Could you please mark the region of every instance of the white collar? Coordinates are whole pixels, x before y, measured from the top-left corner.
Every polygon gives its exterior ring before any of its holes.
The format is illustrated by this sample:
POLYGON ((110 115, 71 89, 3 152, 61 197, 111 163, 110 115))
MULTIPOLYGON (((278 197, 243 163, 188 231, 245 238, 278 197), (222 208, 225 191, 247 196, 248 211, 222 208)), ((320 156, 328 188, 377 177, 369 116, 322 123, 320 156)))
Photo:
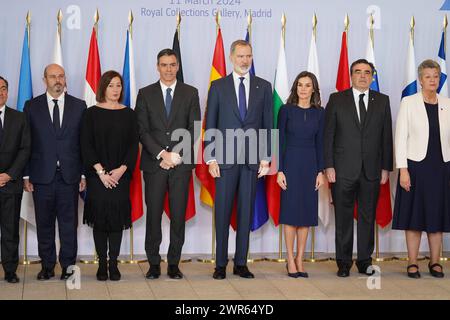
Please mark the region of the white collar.
POLYGON ((369 93, 369 89, 365 90, 367 91, 362 92, 353 87, 352 86, 353 95, 355 96, 359 96, 361 94, 365 94, 367 97, 369 93))
POLYGON ((58 98, 54 98, 47 92, 46 91, 47 100, 50 104, 51 101, 52 103, 54 99, 58 100, 58 102, 60 102, 64 103, 65 97, 65 93, 62 93, 58 98))
POLYGON ((169 88, 173 89, 172 90, 172 92, 174 92, 177 82, 177 80, 175 80, 175 82, 171 85, 169 86, 165 85, 160 79, 159 83, 160 82, 161 87, 163 91, 165 91, 169 88))
POLYGON ((243 76, 239 75, 236 71, 233 70, 233 77, 235 81, 240 81, 240 78, 243 77, 245 78, 243 79, 249 81, 250 75, 250 73, 248 72, 244 75, 243 76))

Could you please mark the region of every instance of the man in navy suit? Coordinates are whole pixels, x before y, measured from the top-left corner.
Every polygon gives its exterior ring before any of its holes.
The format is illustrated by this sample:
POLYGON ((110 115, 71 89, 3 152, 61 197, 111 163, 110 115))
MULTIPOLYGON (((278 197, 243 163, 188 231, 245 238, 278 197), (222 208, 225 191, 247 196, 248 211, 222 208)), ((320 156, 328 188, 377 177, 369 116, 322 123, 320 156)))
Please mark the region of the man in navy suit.
POLYGON ((30 124, 31 136, 31 157, 26 170, 24 180, 24 187, 27 192, 33 192, 37 227, 38 249, 39 255, 42 261, 42 269, 37 276, 37 280, 47 280, 54 276, 54 267, 56 263, 55 230, 55 223, 58 219, 60 245, 59 260, 62 269, 61 280, 67 279, 70 275, 67 271, 68 266, 76 264, 77 248, 78 203, 78 192, 84 190, 86 184, 82 172, 82 165, 79 138, 80 125, 83 113, 86 108, 85 102, 64 92, 66 83, 64 69, 56 64, 51 64, 45 68, 43 80, 47 89, 46 93, 26 102, 24 110, 30 124))
POLYGON ((23 191, 23 170, 28 161, 30 153, 30 135, 28 123, 24 114, 8 107, 6 103, 8 96, 8 84, 7 80, 0 76, 0 221, 1 243, 1 256, 2 264, 5 274, 5 281, 12 283, 18 283, 19 279, 16 274, 19 258, 18 252, 19 242, 19 227, 21 202, 23 191))
POLYGON ((209 92, 206 115, 206 135, 214 129, 211 141, 205 141, 205 159, 209 167, 209 172, 216 182, 215 205, 216 247, 217 257, 215 271, 213 275, 213 279, 224 279, 226 275, 229 229, 233 203, 237 201, 237 234, 233 273, 244 278, 254 278, 253 274, 247 269, 247 257, 249 242, 249 235, 255 198, 257 177, 265 176, 269 170, 270 152, 270 131, 273 123, 272 92, 270 83, 260 78, 249 74, 252 63, 252 47, 247 41, 237 40, 231 45, 230 56, 234 71, 226 77, 212 82, 209 92), (266 130, 267 136, 260 136, 261 128, 266 130), (219 135, 224 139, 221 144, 219 135), (208 150, 212 151, 210 155, 208 150))

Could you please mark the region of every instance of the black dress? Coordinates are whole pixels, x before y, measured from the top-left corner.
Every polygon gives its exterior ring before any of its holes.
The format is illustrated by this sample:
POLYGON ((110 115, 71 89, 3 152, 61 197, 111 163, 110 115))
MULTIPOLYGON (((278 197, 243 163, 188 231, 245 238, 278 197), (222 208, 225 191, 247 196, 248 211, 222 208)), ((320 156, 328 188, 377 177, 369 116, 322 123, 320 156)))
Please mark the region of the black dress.
POLYGON ((82 120, 81 135, 81 149, 87 183, 87 194, 84 209, 83 222, 98 230, 105 231, 118 231, 129 228, 131 224, 130 184, 137 157, 139 141, 136 116, 133 110, 129 108, 114 110, 105 109, 97 106, 92 106, 86 110, 82 120), (114 188, 108 189, 104 186, 93 167, 95 163, 100 163, 107 172, 126 164, 127 169, 119 181, 118 185, 114 188))
POLYGON ((440 133, 438 113, 438 105, 425 104, 429 125, 429 137, 426 158, 419 162, 408 159, 408 170, 410 175, 411 187, 409 192, 405 191, 398 182, 397 186, 392 229, 423 231, 431 233, 438 232, 450 232, 450 162, 444 162, 442 157, 440 133))

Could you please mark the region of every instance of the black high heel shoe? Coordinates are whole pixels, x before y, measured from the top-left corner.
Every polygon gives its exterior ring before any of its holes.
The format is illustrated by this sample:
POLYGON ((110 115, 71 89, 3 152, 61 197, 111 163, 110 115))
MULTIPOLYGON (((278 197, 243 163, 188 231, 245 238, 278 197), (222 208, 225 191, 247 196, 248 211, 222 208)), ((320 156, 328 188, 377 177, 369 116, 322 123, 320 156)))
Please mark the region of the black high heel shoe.
POLYGON ((442 278, 444 277, 444 273, 441 271, 434 270, 433 268, 438 267, 440 267, 442 271, 443 270, 443 266, 438 263, 436 263, 432 265, 431 266, 429 262, 428 266, 430 274, 434 277, 438 278, 442 278))
POLYGON ((290 273, 288 268, 288 264, 286 264, 286 268, 288 276, 294 278, 298 278, 299 276, 298 272, 292 273, 290 273))
POLYGON ((407 273, 408 277, 416 279, 418 279, 422 276, 420 274, 418 265, 414 264, 412 264, 407 266, 407 273), (417 268, 417 271, 415 272, 409 272, 410 267, 411 268, 417 268))

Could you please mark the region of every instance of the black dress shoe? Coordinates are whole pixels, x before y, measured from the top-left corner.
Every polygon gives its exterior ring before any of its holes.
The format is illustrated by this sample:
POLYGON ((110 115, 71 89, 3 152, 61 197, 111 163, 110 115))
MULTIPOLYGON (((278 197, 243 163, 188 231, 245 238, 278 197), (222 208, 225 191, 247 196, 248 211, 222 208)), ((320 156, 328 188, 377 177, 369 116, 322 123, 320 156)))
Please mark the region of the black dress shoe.
POLYGON ((297 275, 298 273, 298 277, 306 278, 310 277, 309 276, 307 272, 298 272, 297 275))
POLYGON ((5 273, 5 278, 4 276, 5 281, 7 281, 9 283, 18 283, 19 281, 19 279, 16 273, 14 272, 9 272, 5 273))
POLYGON ((287 275, 290 277, 294 278, 298 278, 299 277, 298 272, 290 273, 288 268, 288 264, 286 264, 287 275))
POLYGON ((217 280, 221 280, 226 278, 226 267, 216 267, 213 276, 213 278, 217 280))
POLYGON ((350 274, 349 269, 345 268, 339 268, 337 272, 337 276, 340 277, 349 277, 350 274))
POLYGON ((239 277, 250 279, 254 278, 254 274, 250 272, 247 266, 234 266, 233 269, 233 274, 236 275, 241 276, 239 277))
POLYGON ((108 278, 108 270, 107 261, 105 260, 99 260, 99 264, 98 269, 96 275, 97 280, 100 281, 106 281, 108 278))
POLYGON ((160 265, 150 265, 150 269, 149 270, 146 274, 146 278, 149 279, 158 279, 161 274, 161 270, 160 265))
POLYGON ((167 271, 168 276, 172 279, 181 279, 183 278, 183 274, 182 273, 177 265, 169 265, 167 271))
POLYGON ((360 274, 364 274, 370 276, 376 273, 372 266, 372 264, 368 263, 366 264, 360 265, 358 266, 357 264, 358 271, 360 274), (369 272, 369 267, 372 267, 370 270, 369 272))
POLYGON ((54 269, 50 269, 44 268, 38 273, 37 278, 39 280, 49 280, 51 278, 55 276, 54 269))
POLYGON ((71 276, 73 275, 73 271, 70 273, 67 272, 67 268, 63 267, 62 270, 62 271, 61 275, 60 280, 66 280, 71 276))
POLYGON ((432 265, 428 264, 430 275, 437 278, 442 278, 444 277, 444 273, 442 272, 443 268, 439 263, 436 263, 432 265), (438 271, 434 269, 436 267, 440 267, 441 271, 438 271))
POLYGON ((114 261, 110 259, 108 267, 109 271, 109 279, 112 281, 119 281, 121 278, 121 274, 118 268, 118 264, 117 260, 114 260, 114 261))
POLYGON ((421 276, 420 274, 418 265, 414 264, 412 264, 407 266, 407 273, 408 277, 416 279, 420 278, 421 276), (414 272, 409 272, 410 267, 411 268, 415 268, 418 270, 414 272))

